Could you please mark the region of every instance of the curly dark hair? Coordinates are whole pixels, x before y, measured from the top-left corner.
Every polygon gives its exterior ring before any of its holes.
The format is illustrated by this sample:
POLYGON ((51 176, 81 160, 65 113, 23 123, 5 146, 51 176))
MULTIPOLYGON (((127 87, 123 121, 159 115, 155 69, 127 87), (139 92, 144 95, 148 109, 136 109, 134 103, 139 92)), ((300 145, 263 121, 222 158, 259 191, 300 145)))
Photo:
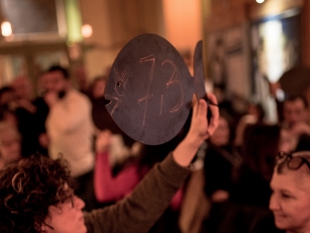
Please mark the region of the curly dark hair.
POLYGON ((73 194, 71 189, 74 185, 72 178, 70 176, 70 170, 67 161, 63 159, 52 160, 52 159, 38 155, 33 155, 28 158, 21 159, 20 161, 8 165, 4 170, 0 172, 0 226, 1 232, 37 233, 42 231, 40 226, 47 225, 44 220, 48 215, 48 207, 52 205, 56 205, 65 201, 72 197, 73 194))

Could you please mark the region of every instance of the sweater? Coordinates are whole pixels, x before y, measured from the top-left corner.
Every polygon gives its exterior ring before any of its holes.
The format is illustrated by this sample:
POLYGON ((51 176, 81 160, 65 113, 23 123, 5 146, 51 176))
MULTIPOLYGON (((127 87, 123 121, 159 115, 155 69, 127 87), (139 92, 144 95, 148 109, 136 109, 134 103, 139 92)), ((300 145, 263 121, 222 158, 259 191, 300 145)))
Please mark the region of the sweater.
POLYGON ((169 205, 171 200, 176 192, 177 192, 186 178, 190 174, 190 170, 176 164, 170 153, 162 162, 155 165, 142 180, 131 194, 124 199, 113 205, 84 214, 85 218, 85 224, 88 230, 88 233, 120 233, 124 232, 129 233, 139 233, 148 232, 148 231, 163 213, 169 205))

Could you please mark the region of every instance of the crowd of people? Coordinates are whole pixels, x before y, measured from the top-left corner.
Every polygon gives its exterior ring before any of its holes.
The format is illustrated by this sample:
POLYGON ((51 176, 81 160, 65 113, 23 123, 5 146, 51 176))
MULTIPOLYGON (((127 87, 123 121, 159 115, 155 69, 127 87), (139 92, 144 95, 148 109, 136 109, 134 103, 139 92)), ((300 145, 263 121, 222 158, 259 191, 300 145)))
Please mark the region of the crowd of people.
POLYGON ((212 112, 211 123, 207 118, 207 102, 203 100, 193 100, 193 109, 181 131, 171 140, 161 145, 151 146, 132 140, 116 125, 104 106, 106 102, 104 92, 107 79, 106 75, 95 77, 89 85, 74 86, 68 70, 55 64, 40 75, 39 95, 35 95, 31 81, 25 76, 15 78, 11 84, 0 89, 0 228, 7 232, 126 232, 218 233, 301 232, 310 232, 310 187, 308 183, 310 175, 310 115, 306 99, 302 96, 287 96, 283 102, 278 102, 279 123, 271 123, 266 120, 263 107, 258 103, 247 102, 244 111, 235 108, 230 100, 208 93, 207 97, 214 105, 209 105, 212 112), (203 200, 190 210, 188 203, 199 197, 203 200))

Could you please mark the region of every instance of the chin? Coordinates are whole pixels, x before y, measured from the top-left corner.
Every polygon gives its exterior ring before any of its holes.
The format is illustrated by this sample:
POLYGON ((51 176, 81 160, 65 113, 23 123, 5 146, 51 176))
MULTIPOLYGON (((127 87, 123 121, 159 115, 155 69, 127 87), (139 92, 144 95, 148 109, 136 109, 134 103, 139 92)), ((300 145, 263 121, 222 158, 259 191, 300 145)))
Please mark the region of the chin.
POLYGON ((79 230, 78 233, 87 233, 87 229, 84 223, 83 226, 82 226, 77 230, 79 230))
POLYGON ((281 230, 286 230, 291 229, 290 225, 285 222, 281 221, 277 221, 276 219, 275 223, 276 227, 281 230))

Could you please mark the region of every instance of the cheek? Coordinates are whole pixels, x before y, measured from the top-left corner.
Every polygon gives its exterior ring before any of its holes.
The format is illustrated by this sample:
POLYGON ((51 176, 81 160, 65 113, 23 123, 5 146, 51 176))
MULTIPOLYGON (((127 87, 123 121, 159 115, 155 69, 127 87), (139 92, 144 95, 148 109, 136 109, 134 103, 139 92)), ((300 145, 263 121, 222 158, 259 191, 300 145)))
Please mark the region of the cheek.
POLYGON ((310 200, 300 200, 300 201, 293 203, 285 205, 283 205, 283 211, 285 215, 289 218, 289 221, 286 223, 293 225, 297 227, 300 226, 309 225, 310 223, 310 210, 309 212, 310 206, 310 200))

